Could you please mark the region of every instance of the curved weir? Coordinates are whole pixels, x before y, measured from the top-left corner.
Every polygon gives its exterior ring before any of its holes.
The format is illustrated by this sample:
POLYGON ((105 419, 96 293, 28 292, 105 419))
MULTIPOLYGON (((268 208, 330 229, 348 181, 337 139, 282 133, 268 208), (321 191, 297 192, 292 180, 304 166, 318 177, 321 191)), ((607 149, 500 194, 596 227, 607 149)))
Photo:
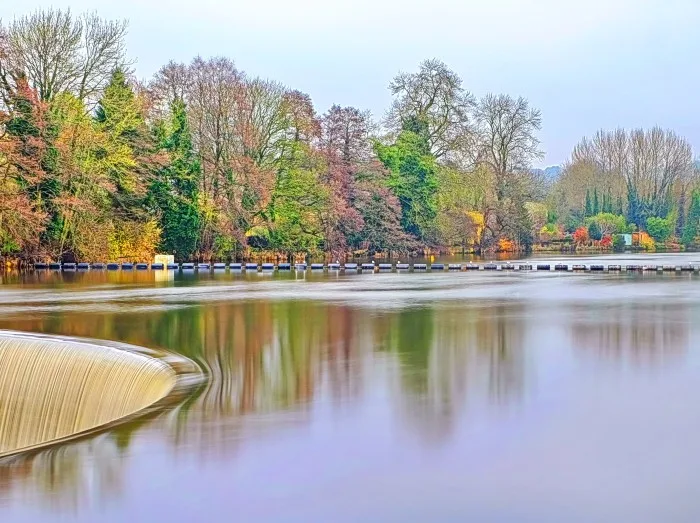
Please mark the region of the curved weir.
POLYGON ((0 457, 77 436, 97 429, 138 412, 165 398, 174 388, 178 380, 177 374, 171 365, 157 358, 113 347, 75 339, 6 332, 0 332, 0 457))

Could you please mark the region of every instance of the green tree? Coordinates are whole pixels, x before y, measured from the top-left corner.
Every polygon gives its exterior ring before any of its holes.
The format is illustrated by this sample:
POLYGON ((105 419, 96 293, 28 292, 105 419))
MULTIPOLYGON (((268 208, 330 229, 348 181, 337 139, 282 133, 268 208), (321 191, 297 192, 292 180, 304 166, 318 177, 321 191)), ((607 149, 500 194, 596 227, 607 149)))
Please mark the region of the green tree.
POLYGON ((588 218, 584 221, 588 225, 595 223, 597 224, 603 236, 626 232, 627 226, 625 217, 621 215, 616 215, 609 213, 600 213, 596 215, 588 218))
POLYGON ((696 243, 696 239, 700 231, 700 191, 694 190, 691 196, 691 202, 682 232, 682 241, 684 245, 688 246, 696 243))
POLYGON ((117 208, 128 213, 139 204, 138 197, 140 186, 140 166, 137 157, 149 147, 146 141, 147 132, 141 107, 132 88, 127 82, 126 75, 122 69, 115 70, 95 111, 95 118, 99 129, 107 135, 108 140, 101 150, 97 151, 97 155, 105 161, 112 182, 116 187, 113 196, 117 208))
POLYGON ((598 195, 597 188, 594 188, 593 200, 592 205, 592 213, 593 215, 597 215, 600 211, 599 204, 599 200, 598 195))
POLYGON ((620 234, 616 234, 613 238, 613 250, 616 252, 620 252, 624 251, 625 246, 625 241, 624 236, 620 234))
POLYGON ((600 241, 603 236, 600 227, 596 221, 592 221, 588 226, 588 234, 591 240, 600 241))
POLYGON ((146 125, 142 102, 129 84, 123 70, 115 69, 95 112, 95 120, 98 130, 105 135, 105 140, 94 153, 101 162, 114 188, 110 193, 113 230, 110 236, 110 258, 146 259, 152 256, 160 239, 160 230, 147 208, 147 188, 156 165, 153 157, 155 143, 146 125))
POLYGON ((615 213, 619 215, 623 215, 624 213, 624 209, 623 200, 621 195, 618 195, 617 202, 615 208, 615 213))
POLYGON ((319 217, 321 211, 328 201, 327 193, 319 183, 316 174, 310 170, 295 168, 288 171, 284 176, 280 176, 275 196, 274 213, 270 226, 269 239, 271 248, 283 251, 289 254, 297 252, 313 253, 318 251, 323 241, 323 233, 319 217))
POLYGON ((430 153, 427 140, 423 135, 412 131, 403 130, 399 135, 395 143, 391 145, 376 144, 375 148, 378 158, 390 172, 388 183, 389 187, 399 199, 402 211, 402 226, 407 233, 423 240, 428 239, 433 228, 437 210, 437 166, 434 158, 430 153))
POLYGON ((593 213, 591 201, 590 191, 587 188, 586 192, 584 217, 588 217, 593 215, 593 213))
POLYGON ((198 203, 198 190, 201 173, 199 160, 194 151, 185 105, 181 100, 176 100, 171 107, 171 122, 161 133, 161 146, 168 155, 169 161, 165 166, 158 170, 149 188, 149 199, 151 204, 160 215, 161 241, 159 247, 162 251, 175 254, 178 260, 191 260, 197 249, 201 226, 201 214, 198 203))
POLYGON ((646 223, 647 227, 647 231, 654 240, 658 242, 663 242, 668 239, 672 231, 672 224, 670 220, 666 218, 654 217, 652 216, 647 219, 646 223))

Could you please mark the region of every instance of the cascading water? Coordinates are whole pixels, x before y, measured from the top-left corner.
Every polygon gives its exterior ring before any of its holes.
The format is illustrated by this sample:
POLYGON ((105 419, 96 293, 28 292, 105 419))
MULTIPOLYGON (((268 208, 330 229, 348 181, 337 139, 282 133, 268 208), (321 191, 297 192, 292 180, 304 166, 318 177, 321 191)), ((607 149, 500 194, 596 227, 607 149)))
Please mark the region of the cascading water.
POLYGON ((0 456, 70 437, 99 427, 144 409, 168 395, 176 383, 176 373, 170 366, 158 359, 110 347, 66 339, 28 336, 0 333, 0 456))

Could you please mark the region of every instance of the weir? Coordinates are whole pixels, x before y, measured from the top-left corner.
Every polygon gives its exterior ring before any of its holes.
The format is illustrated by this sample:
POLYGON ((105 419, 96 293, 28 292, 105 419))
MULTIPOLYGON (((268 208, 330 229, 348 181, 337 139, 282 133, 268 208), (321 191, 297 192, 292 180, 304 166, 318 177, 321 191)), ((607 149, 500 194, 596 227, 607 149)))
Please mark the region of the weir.
MULTIPOLYGON (((452 263, 448 264, 438 263, 416 263, 412 264, 402 263, 359 263, 331 263, 327 264, 319 263, 280 263, 276 265, 272 263, 232 263, 228 265, 220 262, 212 264, 206 263, 191 263, 167 264, 167 270, 196 271, 203 272, 228 270, 232 272, 285 271, 336 271, 374 273, 378 268, 378 272, 409 271, 420 272, 428 270, 435 272, 452 272, 475 271, 527 271, 536 270, 540 272, 606 272, 610 273, 627 272, 700 272, 700 264, 658 266, 654 265, 621 264, 601 265, 539 263, 535 265, 528 263, 515 264, 511 263, 486 263, 481 265, 472 263, 452 263)), ((56 270, 75 271, 75 264, 36 263, 33 267, 36 271, 56 270)), ((144 263, 135 264, 122 264, 120 269, 128 271, 135 266, 138 270, 148 270, 148 265, 144 263)), ((78 269, 91 270, 104 268, 103 264, 86 264, 78 264, 78 269)), ((115 263, 108 263, 105 267, 109 270, 119 270, 120 266, 115 263)), ((164 270, 163 264, 150 264, 150 270, 164 270)))
POLYGON ((67 439, 92 431, 145 409, 167 396, 173 389, 177 381, 176 371, 165 362, 155 358, 111 347, 75 340, 0 331, 0 457, 67 439))

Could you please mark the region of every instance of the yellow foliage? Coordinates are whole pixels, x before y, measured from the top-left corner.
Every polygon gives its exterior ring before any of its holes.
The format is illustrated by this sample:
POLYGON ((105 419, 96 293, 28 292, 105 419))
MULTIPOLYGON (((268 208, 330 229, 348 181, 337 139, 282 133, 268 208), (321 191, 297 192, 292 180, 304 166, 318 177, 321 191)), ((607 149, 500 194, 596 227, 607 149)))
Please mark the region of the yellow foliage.
POLYGON ((158 244, 160 240, 161 231, 156 220, 150 220, 146 222, 126 221, 117 222, 109 239, 109 254, 111 260, 146 261, 153 259, 158 244))
POLYGON ((485 218, 483 213, 476 211, 467 211, 466 214, 469 218, 473 224, 475 229, 475 238, 474 243, 480 243, 485 226, 485 218))
POLYGON ((644 250, 651 251, 655 251, 655 242, 653 238, 649 234, 645 232, 639 232, 639 244, 644 250))
POLYGON ((501 252, 513 252, 515 249, 515 245, 513 241, 509 239, 505 238, 500 238, 498 242, 498 251, 501 252))

